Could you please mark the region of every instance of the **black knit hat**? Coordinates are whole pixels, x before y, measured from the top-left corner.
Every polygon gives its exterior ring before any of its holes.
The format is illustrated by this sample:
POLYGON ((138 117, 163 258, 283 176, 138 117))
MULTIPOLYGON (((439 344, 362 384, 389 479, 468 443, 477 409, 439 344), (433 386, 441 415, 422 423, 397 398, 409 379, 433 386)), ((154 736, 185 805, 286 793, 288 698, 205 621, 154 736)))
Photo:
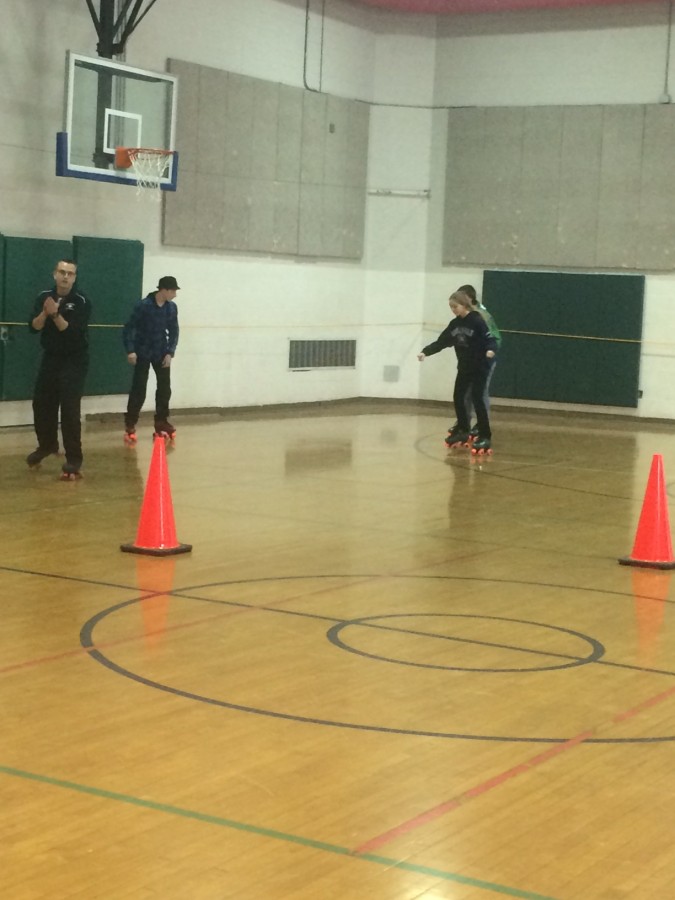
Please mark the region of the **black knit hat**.
POLYGON ((158 285, 158 289, 175 290, 180 290, 176 278, 172 276, 164 276, 159 279, 158 285))

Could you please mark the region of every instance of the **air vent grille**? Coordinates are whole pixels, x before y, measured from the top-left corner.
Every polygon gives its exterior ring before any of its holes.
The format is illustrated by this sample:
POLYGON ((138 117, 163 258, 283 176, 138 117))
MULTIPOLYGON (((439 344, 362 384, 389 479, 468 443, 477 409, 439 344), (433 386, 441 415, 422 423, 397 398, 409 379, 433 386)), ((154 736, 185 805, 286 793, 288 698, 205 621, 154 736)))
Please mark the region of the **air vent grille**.
POLYGON ((311 340, 303 341, 291 340, 289 348, 289 369, 332 368, 354 368, 356 364, 356 340, 311 340))

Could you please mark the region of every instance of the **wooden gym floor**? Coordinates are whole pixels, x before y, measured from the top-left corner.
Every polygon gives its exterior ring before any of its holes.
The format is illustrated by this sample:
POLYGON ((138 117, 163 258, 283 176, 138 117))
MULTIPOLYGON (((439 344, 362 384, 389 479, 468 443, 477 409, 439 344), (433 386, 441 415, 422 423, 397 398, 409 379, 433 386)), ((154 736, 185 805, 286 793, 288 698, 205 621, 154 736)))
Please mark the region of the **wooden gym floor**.
MULTIPOLYGON (((478 900, 665 900, 675 897, 675 842, 670 831, 675 795, 675 636, 671 574, 618 566, 617 557, 630 554, 654 453, 663 456, 666 486, 675 474, 675 435, 671 426, 547 413, 494 412, 495 456, 480 462, 442 445, 448 419, 440 408, 352 403, 276 415, 175 419, 179 438, 167 456, 178 539, 195 545, 191 554, 163 559, 120 553, 119 545, 135 538, 152 448, 148 425, 134 450, 124 446, 119 426, 87 425, 85 479, 59 483, 57 458, 30 472, 22 459, 35 446, 31 429, 7 429, 0 434, 2 513, 0 521, 0 711, 0 896, 5 900, 478 900)), ((667 504, 656 519, 667 528, 667 504)))

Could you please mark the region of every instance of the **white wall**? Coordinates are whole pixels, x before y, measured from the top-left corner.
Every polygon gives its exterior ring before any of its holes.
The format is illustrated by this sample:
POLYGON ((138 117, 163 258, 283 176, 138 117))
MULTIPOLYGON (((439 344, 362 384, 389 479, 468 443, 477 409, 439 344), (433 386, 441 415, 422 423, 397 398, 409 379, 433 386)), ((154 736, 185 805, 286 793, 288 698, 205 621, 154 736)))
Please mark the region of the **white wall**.
MULTIPOLYGON (((96 56, 94 29, 84 0, 4 0, 0 58, 4 89, 0 97, 0 231, 9 235, 67 238, 74 234, 140 239, 146 247, 145 288, 152 289, 160 275, 174 273, 180 280, 181 339, 173 376, 175 408, 277 403, 359 396, 449 398, 453 367, 451 353, 419 366, 415 353, 448 321, 447 296, 459 283, 481 283, 480 269, 444 269, 440 262, 446 115, 433 106, 656 102, 664 91, 667 3, 441 18, 390 13, 342 0, 311 0, 305 73, 305 0, 160 0, 127 44, 126 63, 143 68, 164 70, 166 58, 173 57, 301 87, 306 73, 308 88, 372 102, 365 255, 362 263, 315 262, 162 247, 159 208, 137 200, 133 188, 54 177, 54 136, 61 127, 66 49, 96 56), (288 338, 359 338, 358 371, 288 373, 286 363, 288 338)), ((643 362, 641 415, 672 416, 668 386, 675 367, 670 341, 673 276, 648 274, 645 313, 646 350, 643 362)), ((0 425, 31 421, 29 403, 0 403, 0 425)), ((122 398, 90 398, 85 410, 119 410, 122 398)))
POLYGON ((398 16, 374 19, 377 38, 374 64, 368 172, 367 230, 364 263, 367 268, 364 313, 363 354, 361 368, 361 395, 384 397, 417 397, 419 368, 415 355, 421 342, 431 182, 430 126, 435 66, 435 17, 398 16))
POLYGON ((437 57, 436 102, 452 106, 493 106, 657 103, 663 92, 666 63, 668 2, 654 2, 595 7, 525 11, 476 16, 447 16, 440 20, 437 57))

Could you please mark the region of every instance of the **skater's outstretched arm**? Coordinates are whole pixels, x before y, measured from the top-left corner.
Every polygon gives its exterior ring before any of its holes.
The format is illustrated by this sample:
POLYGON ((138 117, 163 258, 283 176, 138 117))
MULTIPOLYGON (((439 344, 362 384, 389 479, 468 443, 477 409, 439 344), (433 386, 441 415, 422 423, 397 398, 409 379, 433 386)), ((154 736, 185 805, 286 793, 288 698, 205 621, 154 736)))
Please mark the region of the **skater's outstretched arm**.
POLYGON ((422 351, 418 354, 418 360, 422 361, 428 356, 434 355, 444 349, 454 346, 455 340, 453 333, 453 329, 456 319, 454 319, 439 336, 435 341, 424 347, 422 351))

